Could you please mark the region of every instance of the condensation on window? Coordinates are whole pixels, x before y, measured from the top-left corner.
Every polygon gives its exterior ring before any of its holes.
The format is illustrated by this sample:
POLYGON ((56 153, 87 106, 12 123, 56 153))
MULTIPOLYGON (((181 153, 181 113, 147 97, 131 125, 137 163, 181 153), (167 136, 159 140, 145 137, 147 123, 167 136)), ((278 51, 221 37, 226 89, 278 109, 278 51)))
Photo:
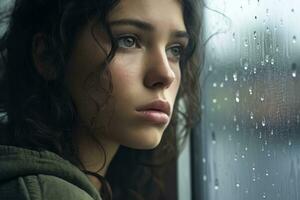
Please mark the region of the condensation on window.
POLYGON ((201 78, 202 96, 202 109, 201 140, 197 143, 202 146, 202 150, 196 153, 201 164, 201 173, 196 177, 200 183, 197 187, 202 191, 201 197, 206 200, 256 200, 260 199, 283 200, 300 200, 300 44, 300 2, 296 0, 210 0, 206 2, 205 15, 205 39, 207 39, 205 65, 201 78))

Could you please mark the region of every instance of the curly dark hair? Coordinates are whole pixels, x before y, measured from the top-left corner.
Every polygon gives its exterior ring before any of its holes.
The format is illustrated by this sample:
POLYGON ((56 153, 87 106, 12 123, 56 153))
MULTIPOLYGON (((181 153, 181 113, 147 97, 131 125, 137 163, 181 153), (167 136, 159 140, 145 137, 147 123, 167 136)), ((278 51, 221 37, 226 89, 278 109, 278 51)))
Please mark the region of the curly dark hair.
MULTIPOLYGON (((8 15, 4 11, 1 15, 4 24, 8 21, 8 26, 0 40, 1 65, 0 72, 1 79, 0 86, 0 133, 0 144, 12 145, 35 150, 46 150, 54 152, 77 166, 82 167, 78 154, 78 148, 74 142, 74 133, 73 128, 78 122, 78 112, 70 94, 64 85, 65 67, 79 31, 89 20, 94 19, 103 26, 111 41, 112 48, 100 69, 103 74, 106 64, 111 61, 115 54, 117 47, 111 33, 107 20, 108 13, 118 4, 120 0, 15 0, 14 6, 8 15), (37 71, 32 58, 32 47, 34 36, 38 33, 44 33, 45 50, 43 54, 44 61, 55 67, 55 79, 47 80, 37 71)), ((201 54, 201 42, 199 38, 201 27, 201 3, 197 0, 180 0, 183 10, 184 21, 190 38, 186 54, 180 60, 182 79, 181 85, 175 102, 173 115, 170 123, 163 136, 161 143, 154 150, 136 150, 124 147, 120 147, 109 168, 106 177, 113 190, 113 199, 156 199, 163 194, 162 174, 172 159, 176 159, 178 152, 178 141, 182 141, 199 117, 199 109, 200 95, 199 82, 201 54), (178 122, 185 125, 178 131, 178 122), (184 109, 178 104, 183 101, 184 109), (122 170, 118 170, 118 166, 122 166, 122 170)))

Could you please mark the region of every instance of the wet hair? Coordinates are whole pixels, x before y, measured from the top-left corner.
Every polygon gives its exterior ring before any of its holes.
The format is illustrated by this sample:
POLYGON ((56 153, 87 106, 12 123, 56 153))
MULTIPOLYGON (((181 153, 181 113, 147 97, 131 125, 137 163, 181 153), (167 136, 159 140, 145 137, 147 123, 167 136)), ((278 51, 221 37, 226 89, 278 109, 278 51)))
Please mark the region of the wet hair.
MULTIPOLYGON (((87 23, 93 19, 105 30, 111 41, 112 47, 99 69, 99 74, 105 74, 107 64, 114 57, 117 47, 111 33, 107 20, 108 13, 120 2, 116 0, 15 0, 12 10, 8 14, 4 11, 1 15, 3 22, 8 22, 8 26, 0 40, 1 65, 0 72, 0 114, 1 130, 0 143, 36 150, 48 150, 54 152, 78 166, 82 167, 78 154, 78 148, 74 140, 74 133, 73 129, 79 122, 77 110, 70 94, 64 84, 65 72, 65 67, 71 53, 73 46, 76 42, 76 36, 87 23), (38 33, 42 33, 45 47, 42 57, 43 61, 54 68, 55 78, 51 79, 46 79, 38 72, 33 60, 33 46, 34 36, 38 33)), ((178 154, 178 141, 182 141, 199 117, 200 92, 199 87, 200 62, 202 57, 199 38, 201 28, 200 13, 201 4, 196 0, 181 0, 185 25, 190 38, 187 50, 180 60, 182 79, 181 85, 175 102, 173 115, 170 123, 163 136, 161 143, 154 150, 136 150, 121 146, 109 167, 106 178, 112 188, 113 194, 113 199, 158 199, 163 197, 163 174, 169 164, 178 154), (178 129, 179 123, 183 124, 182 129, 178 129), (181 101, 184 106, 179 106, 181 101), (122 170, 117 169, 122 165, 122 170)), ((108 89, 108 95, 113 89, 113 85, 108 89)), ((104 192, 103 197, 109 199, 110 197, 104 192)))

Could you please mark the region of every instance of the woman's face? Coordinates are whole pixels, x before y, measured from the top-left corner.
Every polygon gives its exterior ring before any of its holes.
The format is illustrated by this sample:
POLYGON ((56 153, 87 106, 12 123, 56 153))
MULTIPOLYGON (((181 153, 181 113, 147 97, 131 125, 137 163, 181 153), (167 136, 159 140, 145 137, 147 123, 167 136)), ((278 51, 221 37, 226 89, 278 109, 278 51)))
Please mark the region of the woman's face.
POLYGON ((188 42, 180 1, 176 0, 123 0, 109 13, 108 20, 112 33, 118 45, 118 49, 113 59, 106 66, 106 70, 102 70, 101 65, 110 49, 110 41, 101 27, 94 21, 87 24, 79 34, 72 52, 66 71, 66 84, 71 93, 82 123, 88 125, 93 122, 93 132, 101 139, 105 139, 128 147, 140 149, 151 149, 158 145, 165 129, 170 121, 176 96, 180 85, 181 73, 179 65, 180 55, 188 42), (109 79, 113 87, 111 95, 107 98, 109 87, 109 79), (107 77, 110 71, 111 78, 107 77))

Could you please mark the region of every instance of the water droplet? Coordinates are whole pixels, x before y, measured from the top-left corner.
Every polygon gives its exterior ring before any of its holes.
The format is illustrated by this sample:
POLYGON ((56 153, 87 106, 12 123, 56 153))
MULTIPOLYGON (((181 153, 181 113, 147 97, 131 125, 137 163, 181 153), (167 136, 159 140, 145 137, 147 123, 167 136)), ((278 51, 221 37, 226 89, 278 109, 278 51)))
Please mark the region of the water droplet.
POLYGON ((204 156, 202 159, 203 164, 204 163, 206 163, 206 158, 204 156))
POLYGON ((236 187, 239 188, 240 186, 240 184, 238 183, 236 183, 236 187))
POLYGON ((240 128, 238 123, 236 126, 236 131, 239 132, 240 128))
POLYGON ((232 41, 235 41, 236 37, 235 31, 234 33, 233 31, 232 37, 232 41))
POLYGON ((271 58, 271 65, 274 65, 275 61, 274 58, 271 58))
POLYGON ((267 169, 265 175, 268 176, 269 176, 269 173, 267 169))
POLYGON ((246 47, 250 46, 249 45, 248 39, 245 39, 244 42, 244 46, 246 47))
POLYGON ((217 87, 217 83, 214 82, 213 85, 213 87, 217 87))
POLYGON ((266 121, 264 117, 262 120, 262 126, 264 127, 266 125, 266 121))
POLYGON ((249 94, 252 95, 253 93, 253 89, 250 85, 249 90, 249 94))
POLYGON ((240 101, 239 95, 239 91, 237 89, 236 94, 236 95, 235 99, 238 104, 240 101))
POLYGON ((253 69, 253 73, 256 74, 257 72, 257 68, 255 66, 253 69))
POLYGON ((203 175, 203 181, 207 181, 207 176, 205 175, 203 175))
POLYGON ((224 83, 222 81, 220 84, 220 88, 223 88, 224 87, 224 83))
POLYGON ((234 161, 237 161, 238 160, 238 156, 235 152, 234 159, 234 161))
POLYGON ((212 101, 214 104, 217 103, 217 99, 215 98, 213 98, 212 101))
POLYGON ((263 200, 264 199, 268 198, 267 197, 265 193, 262 195, 263 200))
POLYGON ((291 10, 291 12, 294 12, 295 11, 293 7, 291 10))
POLYGON ((292 142, 289 138, 288 145, 289 146, 293 145, 292 144, 292 142))
POLYGON ((270 133, 272 135, 274 135, 274 130, 272 129, 270 133))
POLYGON ((257 38, 257 32, 255 30, 253 33, 253 39, 256 40, 257 38))
POLYGON ((253 119, 254 117, 254 116, 253 112, 250 112, 250 119, 253 119))
POLYGON ((208 70, 211 71, 213 70, 212 64, 211 66, 210 64, 208 70))
POLYGON ((258 129, 258 123, 256 121, 255 126, 255 128, 258 129))
POLYGON ((253 166, 252 171, 255 171, 257 169, 254 167, 253 166))
POLYGON ((297 39, 295 35, 292 37, 292 43, 296 44, 294 43, 296 43, 296 39, 297 39))
POLYGON ((270 56, 268 55, 266 55, 265 58, 265 62, 268 63, 269 61, 270 56))
POLYGON ((216 144, 216 136, 214 131, 212 131, 212 136, 211 134, 212 140, 212 144, 216 144))
POLYGON ((276 45, 275 51, 278 52, 279 52, 279 45, 276 45))
POLYGON ((249 63, 247 58, 243 58, 242 60, 241 58, 241 66, 244 67, 245 70, 247 70, 249 66, 249 63))
POLYGON ((236 83, 237 79, 237 73, 235 73, 237 72, 233 73, 233 79, 236 83))
POLYGON ((240 156, 244 159, 245 157, 244 153, 243 155, 240 156))
POLYGON ((264 96, 261 96, 260 99, 261 103, 262 102, 265 100, 264 96))
POLYGON ((219 180, 217 179, 215 179, 214 188, 216 190, 220 189, 219 188, 219 180))
POLYGON ((269 34, 270 34, 270 30, 269 27, 266 27, 266 33, 269 34))
POLYGON ((257 16, 254 16, 255 20, 257 19, 257 16))
POLYGON ((237 120, 237 118, 235 114, 233 117, 233 121, 236 122, 237 120))
POLYGON ((264 66, 265 64, 263 59, 261 62, 261 66, 264 66))
POLYGON ((225 79, 224 77, 225 82, 228 81, 228 77, 226 73, 225 75, 225 79))
POLYGON ((226 101, 228 101, 228 98, 226 97, 223 99, 226 101))
POLYGON ((266 9, 266 15, 269 16, 269 9, 266 9))
POLYGON ((295 78, 297 74, 296 71, 297 73, 297 64, 296 63, 292 63, 292 77, 295 78))
POLYGON ((260 48, 260 43, 258 43, 260 42, 256 43, 256 49, 259 50, 260 48))

